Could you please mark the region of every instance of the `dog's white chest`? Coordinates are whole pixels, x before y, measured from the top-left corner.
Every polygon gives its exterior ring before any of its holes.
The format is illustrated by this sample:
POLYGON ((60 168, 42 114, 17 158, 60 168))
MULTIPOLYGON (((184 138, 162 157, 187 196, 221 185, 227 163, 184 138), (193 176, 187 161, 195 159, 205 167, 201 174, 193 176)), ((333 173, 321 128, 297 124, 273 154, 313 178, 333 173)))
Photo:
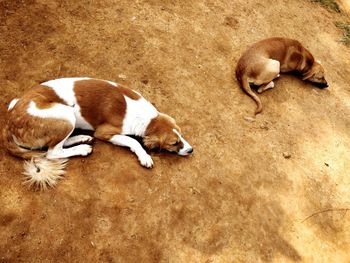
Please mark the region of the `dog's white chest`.
POLYGON ((144 136, 145 131, 151 120, 157 116, 158 112, 153 105, 142 97, 138 100, 134 100, 124 95, 126 103, 126 110, 123 123, 122 130, 122 134, 140 136, 144 136))

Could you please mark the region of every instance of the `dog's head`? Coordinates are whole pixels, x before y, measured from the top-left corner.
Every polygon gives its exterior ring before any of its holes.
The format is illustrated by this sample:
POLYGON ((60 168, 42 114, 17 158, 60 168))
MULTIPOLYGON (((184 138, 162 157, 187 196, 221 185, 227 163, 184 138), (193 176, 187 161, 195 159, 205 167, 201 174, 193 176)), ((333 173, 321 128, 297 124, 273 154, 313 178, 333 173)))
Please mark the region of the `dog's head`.
POLYGON ((303 76, 303 80, 305 80, 309 81, 313 83, 318 87, 323 89, 328 87, 328 84, 325 78, 325 72, 323 67, 319 61, 314 61, 313 65, 311 67, 303 76))
POLYGON ((176 153, 179 155, 185 156, 190 154, 193 152, 193 148, 189 144, 181 135, 181 130, 176 124, 175 120, 169 116, 165 114, 160 113, 156 118, 152 119, 146 130, 145 135, 143 139, 144 145, 149 149, 154 149, 165 150, 176 153))

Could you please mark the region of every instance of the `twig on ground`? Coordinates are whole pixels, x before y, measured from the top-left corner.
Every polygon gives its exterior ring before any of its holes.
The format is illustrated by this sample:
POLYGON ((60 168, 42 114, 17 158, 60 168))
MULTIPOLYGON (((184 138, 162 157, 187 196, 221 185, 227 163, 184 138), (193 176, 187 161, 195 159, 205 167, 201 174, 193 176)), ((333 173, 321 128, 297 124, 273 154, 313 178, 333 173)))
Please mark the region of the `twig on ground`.
POLYGON ((303 220, 300 222, 302 223, 314 216, 322 213, 330 212, 339 211, 343 211, 348 212, 346 211, 350 210, 350 208, 330 208, 328 209, 327 209, 320 211, 314 213, 307 217, 303 220))

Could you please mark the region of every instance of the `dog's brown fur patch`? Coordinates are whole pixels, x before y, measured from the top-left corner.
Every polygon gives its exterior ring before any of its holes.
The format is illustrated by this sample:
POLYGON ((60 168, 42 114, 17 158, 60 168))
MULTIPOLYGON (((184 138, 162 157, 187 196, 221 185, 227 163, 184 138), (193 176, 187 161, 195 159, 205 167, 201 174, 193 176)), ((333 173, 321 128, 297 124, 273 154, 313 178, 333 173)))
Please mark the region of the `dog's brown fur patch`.
POLYGON ((180 134, 181 132, 180 128, 176 124, 174 119, 169 116, 165 114, 160 113, 157 117, 152 119, 146 130, 144 140, 143 140, 146 147, 150 149, 164 149, 170 152, 179 152, 183 145, 183 144, 177 134, 172 130, 176 129, 180 134))
POLYGON ((37 85, 28 90, 17 102, 11 110, 7 112, 6 123, 3 133, 6 148, 14 155, 24 158, 29 158, 33 155, 22 149, 16 144, 26 148, 30 148, 53 147, 61 141, 71 132, 73 128, 72 124, 65 120, 49 118, 41 118, 30 115, 27 110, 31 101, 34 101, 37 107, 41 109, 47 109, 52 107, 58 103, 65 104, 63 100, 58 97, 54 91, 41 85, 37 85), (40 129, 34 128, 32 127, 40 127, 40 129))
POLYGON ((138 100, 141 96, 135 92, 129 89, 119 85, 117 87, 103 80, 90 79, 86 80, 75 81, 74 89, 78 104, 80 105, 81 114, 87 122, 89 122, 96 130, 99 125, 106 123, 110 124, 116 127, 121 127, 122 125, 126 110, 126 103, 124 95, 134 100, 138 100), (89 88, 89 92, 85 91, 89 88))

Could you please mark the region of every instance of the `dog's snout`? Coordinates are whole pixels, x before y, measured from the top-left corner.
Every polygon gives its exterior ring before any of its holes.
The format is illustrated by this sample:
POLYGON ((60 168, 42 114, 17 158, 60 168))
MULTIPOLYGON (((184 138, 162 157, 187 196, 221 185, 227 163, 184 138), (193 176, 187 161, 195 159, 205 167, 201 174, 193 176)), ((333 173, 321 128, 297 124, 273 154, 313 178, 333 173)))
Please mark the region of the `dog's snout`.
POLYGON ((327 82, 325 83, 323 83, 319 86, 322 88, 328 88, 329 86, 327 82))
POLYGON ((326 82, 314 82, 313 84, 316 86, 321 89, 328 88, 328 83, 326 82))
POLYGON ((186 152, 189 154, 193 153, 193 148, 192 147, 186 152))

